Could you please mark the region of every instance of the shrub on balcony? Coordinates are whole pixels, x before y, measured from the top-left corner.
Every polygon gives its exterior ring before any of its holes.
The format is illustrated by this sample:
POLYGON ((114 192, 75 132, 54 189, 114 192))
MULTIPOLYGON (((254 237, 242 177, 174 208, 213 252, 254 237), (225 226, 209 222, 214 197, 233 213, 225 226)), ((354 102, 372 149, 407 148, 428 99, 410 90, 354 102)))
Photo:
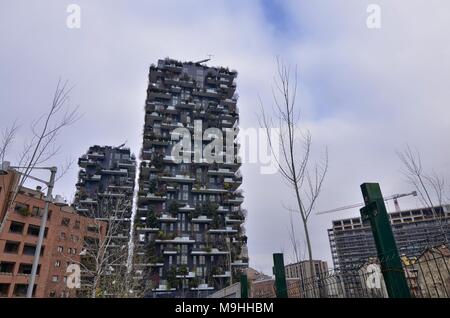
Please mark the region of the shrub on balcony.
POLYGON ((26 217, 31 216, 31 212, 29 208, 29 207, 24 206, 20 205, 16 205, 15 207, 15 211, 19 214, 26 217))
POLYGON ((166 274, 167 281, 168 285, 168 289, 175 288, 177 287, 178 283, 178 281, 176 277, 177 273, 177 269, 176 266, 171 266, 168 270, 166 274))
POLYGON ((211 274, 214 275, 220 275, 224 274, 224 272, 222 268, 217 266, 214 266, 211 271, 211 274))
POLYGON ((149 228, 154 228, 158 227, 158 221, 153 211, 151 211, 147 214, 146 221, 145 225, 149 228))
POLYGON ((155 192, 157 187, 157 183, 155 179, 153 179, 149 181, 149 191, 150 193, 154 193, 155 192))
POLYGON ((178 275, 187 276, 189 274, 189 270, 187 266, 186 265, 182 265, 178 270, 178 275))
POLYGON ((177 214, 178 212, 178 208, 179 210, 180 204, 176 201, 172 201, 169 206, 169 207, 168 211, 172 214, 177 214))
POLYGON ((200 283, 200 279, 197 277, 193 277, 195 278, 190 279, 188 283, 189 288, 198 288, 198 287, 200 283))

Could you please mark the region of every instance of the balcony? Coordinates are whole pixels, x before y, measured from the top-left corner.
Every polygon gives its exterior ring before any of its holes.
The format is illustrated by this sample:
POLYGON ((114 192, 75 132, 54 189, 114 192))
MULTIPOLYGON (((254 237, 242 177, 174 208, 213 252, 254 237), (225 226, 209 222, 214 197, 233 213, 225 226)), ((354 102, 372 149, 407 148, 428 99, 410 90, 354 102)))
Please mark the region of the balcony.
POLYGON ((164 68, 169 71, 176 73, 181 73, 183 69, 183 67, 178 65, 171 64, 169 65, 165 65, 165 67, 164 68))
POLYGON ((194 288, 190 288, 190 290, 195 291, 201 291, 214 290, 215 288, 211 286, 210 286, 207 284, 199 284, 198 287, 194 288))
POLYGON ((192 218, 191 222, 194 223, 208 223, 212 222, 212 219, 207 217, 208 216, 199 216, 196 218, 192 218))
POLYGON ((215 175, 230 176, 234 176, 235 174, 235 172, 234 172, 229 169, 226 169, 220 168, 216 170, 208 170, 208 174, 211 175, 215 175))
POLYGON ((143 196, 139 196, 139 198, 142 202, 149 201, 166 201, 167 199, 167 197, 162 195, 157 195, 150 193, 146 194, 148 195, 143 196))
POLYGON ((226 119, 222 119, 221 122, 222 126, 228 128, 232 128, 234 124, 233 121, 227 120, 226 119))
POLYGON ((176 164, 176 158, 174 156, 170 156, 166 155, 165 157, 164 155, 163 161, 164 163, 169 164, 176 164))
POLYGON ((81 158, 78 160, 78 164, 81 168, 85 168, 89 166, 97 166, 99 162, 85 158, 81 158))
POLYGON ((126 169, 131 168, 135 168, 136 166, 135 162, 119 162, 118 165, 119 167, 128 168, 126 169))
POLYGON ((173 244, 194 244, 195 242, 195 240, 191 239, 188 237, 174 237, 176 238, 166 240, 160 239, 155 240, 156 243, 173 244))
POLYGON ((208 232, 210 234, 230 234, 237 233, 238 231, 232 228, 227 226, 226 228, 220 229, 209 229, 208 232))
POLYGON ((85 198, 87 199, 80 200, 79 203, 82 204, 86 204, 95 205, 99 203, 97 201, 92 199, 93 198, 85 198))
POLYGON ((164 111, 164 113, 169 114, 178 114, 179 110, 173 106, 171 105, 167 107, 164 111))
POLYGON ((126 169, 110 170, 112 169, 105 169, 101 170, 102 174, 119 175, 126 175, 128 174, 128 170, 126 169))
POLYGON ((125 186, 113 185, 109 185, 108 188, 112 189, 116 189, 128 192, 131 192, 135 189, 131 186, 125 186))
POLYGON ((161 121, 165 118, 158 113, 156 112, 152 112, 149 114, 147 113, 145 117, 145 122, 146 124, 150 124, 154 122, 155 121, 161 121))
POLYGON ((160 229, 158 228, 154 228, 144 227, 138 226, 137 228, 136 226, 136 231, 143 233, 156 233, 160 231, 160 229))
POLYGON ((227 251, 220 251, 220 250, 216 248, 212 248, 212 249, 193 250, 191 253, 191 255, 227 255, 230 253, 227 251))
POLYGON ((141 267, 139 268, 146 267, 163 267, 164 265, 164 263, 138 263, 133 266, 137 267, 141 267))
POLYGON ((216 189, 203 187, 195 188, 196 187, 192 188, 192 193, 198 193, 213 194, 217 194, 226 193, 229 191, 225 189, 216 189))
POLYGON ((239 197, 235 197, 237 198, 229 199, 225 200, 224 203, 232 205, 241 205, 243 203, 244 199, 245 198, 239 197))
POLYGON ((176 288, 171 288, 169 289, 167 285, 159 285, 158 288, 151 289, 153 290, 151 291, 158 292, 165 292, 176 291, 176 288))
POLYGON ((183 279, 188 279, 195 278, 196 276, 195 272, 189 272, 188 274, 184 275, 176 275, 176 278, 183 279))
POLYGON ((86 154, 88 155, 86 156, 90 159, 102 159, 104 158, 104 154, 100 153, 93 152, 93 153, 86 154))
POLYGON ((195 211, 195 208, 190 206, 191 205, 184 205, 186 206, 180 207, 179 206, 178 211, 181 212, 190 212, 195 211))
POLYGON ((84 213, 89 213, 90 209, 86 208, 81 208, 77 207, 76 209, 78 212, 83 214, 84 213))
POLYGON ((162 254, 167 255, 177 255, 178 253, 178 251, 174 250, 167 250, 162 252, 164 253, 162 254))
POLYGON ((101 181, 101 175, 94 175, 89 177, 88 178, 87 176, 85 180, 88 181, 98 182, 101 181))
POLYGON ((191 183, 195 182, 195 178, 191 178, 190 176, 186 175, 177 175, 173 177, 171 176, 163 176, 159 177, 161 181, 172 182, 187 183, 191 183))
POLYGON ((231 276, 231 272, 229 271, 225 271, 225 272, 221 274, 216 274, 212 276, 215 278, 230 278, 231 276))
POLYGON ((243 260, 236 260, 230 264, 232 265, 230 266, 243 267, 248 267, 249 263, 248 265, 248 262, 244 262, 243 260))
POLYGON ((126 195, 122 193, 108 192, 105 192, 97 194, 102 197, 119 198, 124 198, 125 196, 126 195))
POLYGON ((150 148, 153 146, 165 146, 169 145, 169 142, 166 140, 154 138, 153 139, 149 138, 145 138, 143 144, 144 148, 150 148))
POLYGON ((185 103, 187 102, 181 102, 177 104, 176 107, 180 109, 193 110, 195 107, 195 103, 191 102, 185 103))
POLYGON ((243 219, 231 218, 228 217, 228 215, 225 219, 225 223, 230 224, 240 224, 244 222, 244 220, 243 219))
POLYGON ((167 222, 169 223, 174 222, 178 222, 178 218, 169 216, 170 215, 164 214, 162 216, 158 218, 158 221, 163 222, 167 222))
POLYGON ((223 213, 227 213, 230 212, 230 209, 220 205, 219 206, 217 210, 217 212, 223 213))
POLYGON ((156 99, 154 98, 170 100, 171 99, 171 95, 168 93, 166 93, 158 91, 150 91, 148 94, 148 98, 151 99, 156 99))

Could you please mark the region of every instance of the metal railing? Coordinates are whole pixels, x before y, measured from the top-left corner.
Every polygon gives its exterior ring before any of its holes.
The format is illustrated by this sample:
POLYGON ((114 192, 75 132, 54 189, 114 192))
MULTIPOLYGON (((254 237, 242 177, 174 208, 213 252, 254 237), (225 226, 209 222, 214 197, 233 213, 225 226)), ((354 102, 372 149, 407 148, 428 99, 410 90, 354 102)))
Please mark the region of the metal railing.
MULTIPOLYGON (((318 274, 314 277, 300 278, 288 278, 286 282, 288 298, 388 298, 387 287, 384 280, 379 258, 373 257, 362 263, 355 264, 354 269, 343 271, 331 271, 318 274)), ((404 274, 412 298, 450 298, 450 247, 448 243, 443 245, 431 246, 423 249, 421 253, 411 256, 400 255, 404 274)), ((274 279, 263 282, 253 282, 251 297, 256 298, 276 298, 276 288, 274 279)), ((385 272, 393 270, 385 269, 385 272)), ((395 289, 397 286, 389 286, 395 289)))

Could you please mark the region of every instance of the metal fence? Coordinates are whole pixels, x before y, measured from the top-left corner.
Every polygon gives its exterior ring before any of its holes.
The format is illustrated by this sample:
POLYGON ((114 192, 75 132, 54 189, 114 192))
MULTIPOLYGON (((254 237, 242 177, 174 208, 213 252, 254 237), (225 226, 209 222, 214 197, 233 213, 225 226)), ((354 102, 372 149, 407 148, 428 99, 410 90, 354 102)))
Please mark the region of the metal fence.
MULTIPOLYGON (((287 279, 286 284, 289 298, 388 298, 388 294, 380 264, 380 258, 375 257, 356 264, 354 269, 343 271, 330 271, 324 274, 323 273, 314 277, 304 278, 287 279)), ((408 287, 412 298, 450 298, 450 250, 448 244, 425 248, 419 255, 409 256, 404 255, 400 257, 408 287)), ((254 287, 258 286, 258 290, 252 290, 252 298, 271 298, 276 297, 275 284, 268 280, 264 282, 253 282, 254 287)), ((391 288, 398 288, 394 284, 391 288)))

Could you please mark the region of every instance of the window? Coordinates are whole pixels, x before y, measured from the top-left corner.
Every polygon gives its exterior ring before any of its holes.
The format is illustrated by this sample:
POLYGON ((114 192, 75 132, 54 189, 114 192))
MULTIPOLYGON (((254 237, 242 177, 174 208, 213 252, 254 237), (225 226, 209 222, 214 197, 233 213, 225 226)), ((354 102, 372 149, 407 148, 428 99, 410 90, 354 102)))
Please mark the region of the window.
POLYGON ((15 263, 13 262, 0 262, 0 273, 5 274, 13 274, 14 272, 15 263))
MULTIPOLYGON (((32 264, 25 263, 21 263, 18 270, 18 274, 27 275, 31 274, 32 268, 32 264)), ((40 269, 40 265, 38 265, 37 271, 37 275, 39 275, 40 269)))
MULTIPOLYGON (((25 297, 27 293, 28 285, 29 284, 15 284, 14 289, 14 296, 19 297, 25 297)), ((34 285, 33 292, 33 296, 35 296, 36 289, 36 285, 34 285)))
MULTIPOLYGON (((31 224, 28 226, 27 233, 29 235, 38 237, 39 235, 40 227, 35 225, 31 225, 31 224)), ((49 228, 46 228, 44 234, 45 239, 47 237, 48 229, 49 228)))
POLYGON ((20 242, 7 241, 5 245, 4 252, 5 253, 14 254, 18 254, 19 246, 20 246, 20 242))
POLYGON ((55 260, 54 267, 60 267, 61 264, 59 260, 57 260, 56 262, 55 260))
POLYGON ((63 218, 61 221, 61 225, 64 226, 68 227, 70 224, 70 219, 68 218, 63 218))
POLYGON ((63 247, 62 246, 58 246, 57 248, 57 252, 62 253, 63 251, 63 247))
POLYGON ((16 203, 14 210, 15 212, 24 216, 30 216, 30 209, 29 205, 21 203, 16 203))
POLYGON ((53 275, 52 278, 52 282, 58 282, 58 276, 57 275, 53 275))
MULTIPOLYGON (((25 255, 34 256, 35 254, 36 249, 36 245, 26 244, 25 243, 22 254, 25 255)), ((42 246, 40 255, 42 256, 44 253, 44 246, 42 246)))
POLYGON ((60 234, 60 238, 64 240, 66 239, 66 233, 65 232, 61 232, 60 234))
POLYGON ((80 221, 78 220, 75 221, 74 229, 79 229, 80 227, 80 221))
POLYGON ((24 223, 16 222, 11 222, 9 230, 10 233, 22 234, 25 225, 24 223))
POLYGON ((43 209, 39 207, 33 206, 31 214, 32 216, 41 217, 43 214, 43 209))
POLYGON ((0 297, 8 297, 9 290, 10 286, 10 284, 0 283, 0 297))
POLYGON ((94 225, 90 225, 87 227, 87 231, 97 233, 99 232, 98 227, 94 225))
POLYGON ((50 291, 49 296, 49 297, 54 298, 56 295, 56 293, 54 290, 50 291))

